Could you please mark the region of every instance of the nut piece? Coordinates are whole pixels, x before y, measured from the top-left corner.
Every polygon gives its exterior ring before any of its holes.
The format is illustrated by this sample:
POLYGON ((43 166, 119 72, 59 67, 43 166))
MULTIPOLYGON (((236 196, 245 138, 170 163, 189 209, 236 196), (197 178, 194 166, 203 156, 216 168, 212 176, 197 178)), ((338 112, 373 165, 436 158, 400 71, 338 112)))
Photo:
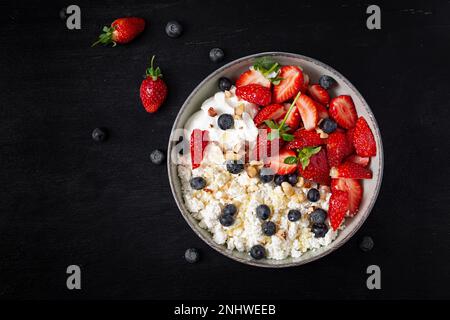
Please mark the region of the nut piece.
POLYGON ((250 178, 254 178, 257 174, 258 173, 256 168, 252 166, 248 166, 246 170, 247 173, 250 178))
POLYGON ((296 187, 300 187, 299 188, 303 187, 304 183, 305 182, 303 177, 298 177, 298 181, 297 182, 296 187))
POLYGON ((213 107, 210 107, 208 110, 208 114, 210 117, 214 117, 218 114, 217 113, 213 107))
POLYGON ((244 107, 244 103, 243 105, 242 103, 238 105, 235 109, 235 115, 241 116, 243 114, 245 106, 244 107))
POLYGON ((230 98, 232 95, 230 91, 226 90, 224 93, 226 98, 230 98))
POLYGON ((293 196, 295 194, 295 190, 293 188, 288 182, 283 182, 281 185, 283 192, 288 196, 293 196))
POLYGON ((277 231, 276 236, 277 236, 282 239, 285 240, 287 236, 287 234, 286 230, 281 230, 281 229, 277 231))
POLYGON ((305 201, 306 199, 306 197, 304 193, 302 192, 304 191, 300 191, 297 195, 297 199, 299 203, 300 201, 300 203, 305 201))
POLYGON ((328 138, 328 134, 324 132, 321 132, 320 134, 320 138, 324 139, 328 138))

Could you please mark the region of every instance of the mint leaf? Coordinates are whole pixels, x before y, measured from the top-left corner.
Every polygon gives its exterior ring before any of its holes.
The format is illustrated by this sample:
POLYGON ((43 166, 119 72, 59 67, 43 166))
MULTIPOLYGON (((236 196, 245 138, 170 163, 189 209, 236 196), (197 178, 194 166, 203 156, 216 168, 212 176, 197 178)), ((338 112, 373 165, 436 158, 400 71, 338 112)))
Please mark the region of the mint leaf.
POLYGON ((279 130, 275 129, 268 133, 267 138, 270 141, 275 140, 273 139, 278 139, 279 137, 279 130))
POLYGON ((278 125, 272 120, 265 120, 264 122, 268 127, 272 129, 276 129, 276 130, 278 129, 278 125))
POLYGON ((292 141, 294 140, 294 136, 292 134, 282 133, 281 136, 284 141, 292 141))
POLYGON ((284 162, 286 164, 296 164, 298 160, 297 157, 293 156, 290 156, 286 158, 285 157, 284 162))
POLYGON ((321 147, 306 147, 299 150, 298 155, 298 157, 303 168, 304 169, 309 165, 311 157, 321 151, 321 147))

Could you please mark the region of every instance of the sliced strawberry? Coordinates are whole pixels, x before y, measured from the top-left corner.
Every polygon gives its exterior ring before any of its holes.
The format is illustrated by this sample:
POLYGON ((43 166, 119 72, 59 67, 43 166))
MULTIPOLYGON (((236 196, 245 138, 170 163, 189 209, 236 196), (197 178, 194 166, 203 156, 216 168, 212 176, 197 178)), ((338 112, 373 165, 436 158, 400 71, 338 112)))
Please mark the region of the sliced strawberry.
POLYGON ((368 169, 361 166, 355 163, 351 162, 346 162, 338 166, 331 169, 330 174, 332 178, 341 178, 362 179, 371 179, 372 177, 372 172, 368 169))
POLYGON ((328 91, 322 87, 318 84, 314 84, 310 86, 309 85, 308 91, 310 96, 316 101, 322 104, 323 105, 327 105, 330 101, 330 97, 328 91))
POLYGON ((271 87, 271 83, 270 80, 265 77, 260 71, 254 70, 251 69, 241 74, 239 78, 237 79, 236 83, 236 87, 239 87, 244 86, 250 84, 258 84, 263 86, 269 88, 271 87))
POLYGON ((351 154, 351 148, 349 143, 345 134, 340 132, 334 132, 329 135, 327 141, 327 148, 328 162, 331 167, 337 166, 341 163, 344 158, 351 154))
POLYGON ((326 185, 330 185, 329 166, 327 160, 326 150, 322 148, 318 153, 312 156, 309 160, 309 163, 304 170, 302 164, 298 165, 298 170, 300 175, 307 179, 312 180, 320 184, 326 185))
POLYGON ((306 93, 308 90, 309 82, 310 80, 309 75, 303 72, 303 83, 300 89, 300 90, 302 93, 306 93))
MULTIPOLYGON (((291 111, 287 118, 285 124, 291 129, 288 131, 292 132, 298 128, 300 124, 301 120, 301 117, 299 112, 297 108, 294 107, 291 111)), ((291 104, 286 104, 288 103, 284 104, 284 107, 286 114, 289 109, 291 104)))
POLYGON ((329 202, 329 207, 328 214, 330 221, 331 226, 333 230, 337 230, 343 220, 348 209, 349 197, 347 192, 338 190, 334 190, 331 195, 329 202))
POLYGON ((336 190, 344 191, 348 193, 348 201, 349 199, 348 205, 349 213, 353 216, 358 212, 363 193, 363 189, 361 184, 359 180, 353 179, 346 179, 342 178, 340 179, 332 179, 331 186, 332 193, 336 190))
POLYGON ((351 96, 347 95, 340 95, 340 96, 333 98, 330 103, 329 113, 332 118, 336 121, 338 125, 346 129, 353 128, 356 124, 357 118, 357 114, 356 109, 351 96))
POLYGON ((275 155, 280 150, 283 145, 284 141, 280 138, 272 140, 268 140, 267 137, 268 133, 272 130, 264 125, 263 127, 258 130, 259 132, 256 143, 256 146, 253 152, 253 157, 252 159, 265 162, 263 163, 269 163, 268 159, 272 156, 272 150, 275 155))
POLYGON ((353 140, 354 132, 355 128, 350 128, 352 129, 348 129, 346 133, 347 140, 349 144, 351 152, 352 153, 356 152, 355 151, 354 144, 353 145, 353 140))
POLYGON ((191 157, 192 169, 198 168, 200 165, 203 158, 204 151, 206 147, 208 144, 208 139, 209 139, 207 130, 194 129, 191 134, 190 141, 190 147, 191 157))
POLYGON ((360 117, 357 121, 355 129, 353 136, 353 143, 355 147, 356 152, 359 156, 366 157, 376 156, 376 143, 372 132, 369 126, 364 118, 360 117))
POLYGON ((320 138, 320 136, 317 132, 313 131, 308 131, 304 129, 298 129, 294 134, 294 140, 287 143, 286 147, 289 149, 293 150, 297 149, 301 149, 305 147, 313 147, 318 146, 324 144, 324 140, 320 138))
POLYGON ((295 103, 297 107, 306 130, 313 130, 316 126, 319 119, 315 101, 306 95, 301 94, 295 103))
POLYGON ((282 79, 279 84, 274 86, 273 91, 273 103, 281 103, 290 99, 294 97, 300 90, 304 80, 302 71, 298 67, 294 66, 283 66, 280 70, 280 72, 278 76, 282 79))
POLYGON ((236 96, 244 100, 258 105, 265 106, 269 105, 271 101, 271 91, 269 88, 256 84, 250 84, 243 86, 236 88, 236 96))
POLYGON ((318 115, 320 119, 324 119, 329 117, 329 115, 328 111, 325 106, 324 107, 321 103, 314 101, 315 103, 316 108, 318 113, 318 115))
POLYGON ((284 106, 279 104, 270 104, 259 111, 253 120, 256 127, 257 126, 262 125, 265 120, 273 119, 271 120, 277 120, 284 116, 286 112, 284 106))
POLYGON ((352 162, 357 164, 363 167, 367 167, 370 161, 370 157, 363 157, 356 155, 352 155, 347 158, 346 158, 345 162, 352 162))
POLYGON ((278 156, 274 156, 272 157, 270 167, 276 174, 283 175, 289 174, 295 172, 297 169, 297 164, 288 164, 284 163, 284 160, 289 157, 296 157, 296 153, 293 150, 283 149, 279 152, 278 156))

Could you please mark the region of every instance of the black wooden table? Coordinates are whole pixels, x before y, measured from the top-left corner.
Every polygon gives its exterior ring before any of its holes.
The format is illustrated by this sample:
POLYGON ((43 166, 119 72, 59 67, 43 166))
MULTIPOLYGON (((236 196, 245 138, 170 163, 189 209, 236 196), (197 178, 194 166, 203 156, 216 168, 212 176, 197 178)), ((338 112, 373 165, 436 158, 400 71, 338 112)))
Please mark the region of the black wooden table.
POLYGON ((266 3, 259 1, 129 1, 96 2, 79 0, 75 3, 81 7, 81 30, 68 30, 58 12, 70 2, 40 4, 15 1, 0 4, 2 27, 0 34, 0 149, 0 298, 123 298, 176 299, 277 298, 283 299, 358 298, 449 298, 449 249, 450 241, 448 139, 449 103, 450 5, 448 1, 432 1, 380 4, 382 30, 367 30, 367 3, 307 1, 266 3), (369 103, 380 125, 385 151, 385 168, 382 189, 371 215, 356 236, 339 250, 320 260, 301 267, 279 270, 258 269, 234 262, 212 250, 195 235, 182 218, 171 195, 165 166, 152 165, 148 156, 154 148, 165 149, 173 121, 183 101, 201 80, 224 63, 246 55, 265 51, 286 51, 314 57, 336 68, 352 81, 369 103), (141 107, 138 89, 151 54, 156 54, 170 90, 168 100, 158 113, 149 116, 141 107), (118 16, 141 15, 149 23, 143 35, 127 46, 90 48, 101 28, 118 16), (82 290, 66 289, 66 268, 74 263, 82 269, 82 290), (382 290, 368 290, 366 286, 366 267, 373 264, 381 267, 382 290), (179 20, 186 28, 179 39, 168 38, 164 32, 166 21, 179 20), (187 247, 198 247, 202 252, 202 262, 192 265, 184 262, 183 255, 187 247), (107 127, 111 135, 105 143, 95 143, 90 136, 95 127, 107 127), (222 47, 227 55, 224 62, 217 65, 209 61, 208 54, 212 47, 222 47), (365 253, 358 249, 359 238, 369 234, 375 241, 374 250, 365 253))

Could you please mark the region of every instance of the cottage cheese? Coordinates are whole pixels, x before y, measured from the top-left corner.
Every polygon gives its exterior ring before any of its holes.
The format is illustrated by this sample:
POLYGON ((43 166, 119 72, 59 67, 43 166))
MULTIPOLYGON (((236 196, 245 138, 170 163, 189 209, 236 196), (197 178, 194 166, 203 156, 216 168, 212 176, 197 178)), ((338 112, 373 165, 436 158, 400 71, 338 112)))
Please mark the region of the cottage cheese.
MULTIPOLYGON (((299 257, 307 251, 329 245, 337 237, 337 232, 330 228, 323 238, 316 238, 310 228, 309 214, 316 208, 327 210, 330 196, 329 192, 318 201, 313 203, 305 199, 309 188, 299 185, 293 187, 295 193, 289 197, 284 193, 281 187, 272 183, 262 183, 258 177, 250 177, 245 170, 238 174, 232 174, 227 171, 224 164, 224 151, 233 149, 235 145, 242 142, 255 143, 258 132, 252 120, 258 110, 256 105, 237 99, 234 87, 228 93, 220 92, 205 101, 198 112, 191 116, 185 126, 185 133, 188 138, 193 129, 201 129, 209 131, 211 143, 207 146, 200 167, 192 170, 188 153, 181 157, 178 167, 178 174, 180 178, 185 203, 192 216, 199 221, 199 226, 209 231, 214 241, 232 250, 237 250, 241 252, 248 252, 252 246, 259 244, 265 246, 267 258, 280 260, 289 257, 299 257), (261 226, 261 221, 256 214, 256 207, 264 203, 270 207, 271 213, 269 220, 274 222, 277 226, 277 233, 271 237, 263 234, 261 226), (217 125, 217 117, 223 113, 235 114, 235 110, 238 106, 242 108, 243 103, 244 109, 241 119, 235 120, 235 129, 221 130, 217 125), (224 206, 231 203, 238 208, 234 224, 226 228, 220 224, 219 217, 224 206), (202 176, 206 181, 206 187, 201 190, 193 190, 190 185, 190 179, 194 176, 202 176), (287 214, 290 209, 298 209, 302 214, 301 220, 294 222, 288 221, 287 214), (211 116, 207 111, 213 107, 217 116, 211 116)), ((315 187, 314 182, 309 187, 315 187)))

